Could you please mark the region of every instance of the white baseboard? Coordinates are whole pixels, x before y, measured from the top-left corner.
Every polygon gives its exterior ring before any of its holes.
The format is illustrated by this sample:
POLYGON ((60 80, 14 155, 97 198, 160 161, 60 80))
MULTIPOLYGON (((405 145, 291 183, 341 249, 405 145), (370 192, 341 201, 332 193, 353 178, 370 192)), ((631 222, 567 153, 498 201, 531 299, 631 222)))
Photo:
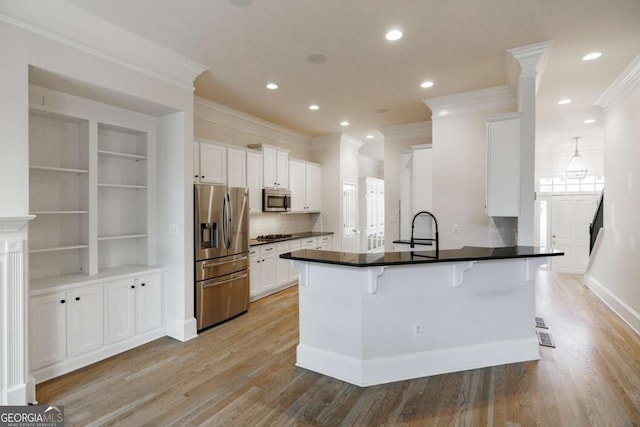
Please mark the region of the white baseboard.
POLYGON ((147 343, 156 339, 166 336, 166 330, 162 328, 138 335, 120 342, 105 346, 99 349, 76 357, 68 358, 61 362, 32 371, 31 374, 35 383, 40 383, 108 358, 147 343))
POLYGON ((250 297, 250 302, 253 302, 260 299, 281 291, 289 288, 294 286, 298 284, 297 280, 286 284, 278 286, 262 292, 255 294, 250 297))
POLYGON ((606 287, 593 277, 585 273, 585 283, 593 293, 597 296, 626 323, 633 329, 636 334, 640 335, 640 314, 614 294, 606 287))
POLYGON ((330 376, 355 385, 363 387, 447 373, 540 359, 538 339, 535 335, 530 338, 498 342, 466 347, 461 347, 364 360, 350 357, 301 344, 297 348, 297 366, 330 376))
POLYGON ((2 397, 2 405, 13 406, 23 406, 28 403, 27 398, 27 384, 21 384, 13 388, 6 391, 2 397))
POLYGON ((197 323, 195 318, 184 320, 177 319, 168 317, 166 320, 167 322, 167 335, 170 337, 182 342, 185 342, 197 337, 197 323))

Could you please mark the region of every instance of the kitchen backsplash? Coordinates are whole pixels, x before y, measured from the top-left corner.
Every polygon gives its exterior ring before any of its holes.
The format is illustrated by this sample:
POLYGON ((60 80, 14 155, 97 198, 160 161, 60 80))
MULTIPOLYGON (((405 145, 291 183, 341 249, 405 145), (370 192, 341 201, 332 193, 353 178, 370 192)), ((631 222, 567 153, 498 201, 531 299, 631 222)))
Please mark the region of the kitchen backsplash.
POLYGON ((249 224, 250 237, 253 238, 259 235, 279 233, 285 233, 289 234, 313 231, 322 231, 322 222, 320 214, 296 214, 266 213, 255 215, 251 215, 249 219, 250 225, 249 224))

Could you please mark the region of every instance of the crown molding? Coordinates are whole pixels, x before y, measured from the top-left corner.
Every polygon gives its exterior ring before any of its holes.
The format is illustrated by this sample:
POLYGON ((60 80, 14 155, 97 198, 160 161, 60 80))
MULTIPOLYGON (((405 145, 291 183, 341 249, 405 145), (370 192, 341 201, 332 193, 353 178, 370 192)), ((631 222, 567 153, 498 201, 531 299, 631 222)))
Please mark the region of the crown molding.
POLYGON ((340 144, 341 146, 350 149, 354 150, 357 152, 364 144, 364 143, 356 138, 344 133, 342 135, 341 133, 340 144))
POLYGON ((422 121, 413 123, 389 126, 380 129, 380 132, 384 135, 385 142, 398 141, 431 141, 432 135, 432 121, 422 121))
POLYGON ((633 88, 637 86, 640 82, 640 55, 638 55, 613 82, 605 91, 595 103, 606 111, 606 110, 629 94, 633 88))
POLYGON ((517 90, 520 77, 536 77, 536 92, 545 67, 549 57, 553 41, 548 41, 507 50, 506 63, 507 83, 512 89, 517 90))
POLYGON ((267 138, 285 144, 290 145, 293 143, 309 143, 311 139, 309 136, 303 134, 272 123, 221 104, 198 96, 194 96, 194 117, 203 120, 240 131, 246 134, 267 138))
POLYGON ((23 216, 0 216, 0 232, 16 232, 22 229, 27 223, 29 221, 35 218, 35 215, 25 215, 23 216))
POLYGON ((77 49, 145 74, 193 91, 193 82, 196 77, 209 68, 197 62, 123 29, 62 0, 32 1, 9 0, 0 2, 0 20, 77 49))
POLYGON ((427 99, 423 101, 432 111, 432 120, 448 117, 492 110, 504 109, 517 107, 517 101, 514 90, 508 86, 500 86, 433 98, 427 99))

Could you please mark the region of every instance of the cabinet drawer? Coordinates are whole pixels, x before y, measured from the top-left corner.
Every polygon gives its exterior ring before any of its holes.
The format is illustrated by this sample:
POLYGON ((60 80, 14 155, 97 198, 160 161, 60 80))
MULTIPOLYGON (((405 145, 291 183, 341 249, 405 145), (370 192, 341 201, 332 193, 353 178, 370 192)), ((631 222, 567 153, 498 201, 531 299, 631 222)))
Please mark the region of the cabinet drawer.
POLYGON ((274 254, 276 251, 276 245, 274 244, 270 244, 268 245, 264 245, 260 247, 259 252, 261 255, 265 255, 274 254))
POLYGON ((303 239, 296 239, 298 240, 293 240, 289 242, 290 244, 290 250, 292 251, 300 249, 302 244, 303 239))
POLYGON ((315 247, 317 244, 317 238, 315 237, 311 237, 313 238, 308 238, 302 239, 302 244, 301 242, 302 247, 307 248, 311 247, 315 248, 315 247))
POLYGON ((318 244, 322 244, 329 243, 332 241, 332 236, 330 235, 326 235, 328 236, 322 236, 318 237, 318 244))
POLYGON ((278 253, 283 252, 288 252, 290 249, 290 242, 288 241, 284 241, 286 242, 280 242, 276 244, 276 249, 278 253))

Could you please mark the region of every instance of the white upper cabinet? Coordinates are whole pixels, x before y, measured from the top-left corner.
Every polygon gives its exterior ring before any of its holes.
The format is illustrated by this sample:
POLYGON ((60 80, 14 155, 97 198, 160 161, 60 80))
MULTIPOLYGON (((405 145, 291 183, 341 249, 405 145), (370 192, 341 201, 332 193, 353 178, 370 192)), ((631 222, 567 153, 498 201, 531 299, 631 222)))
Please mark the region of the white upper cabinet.
POLYGON ((226 184, 227 176, 227 148, 223 146, 201 142, 200 143, 200 182, 218 184, 226 184))
POLYGON ((199 148, 200 143, 197 141, 193 141, 193 178, 194 182, 199 182, 200 178, 200 146, 199 148))
POLYGON ((258 149, 262 150, 263 160, 263 184, 264 188, 278 188, 285 189, 289 188, 289 156, 288 151, 277 149, 274 147, 262 145, 250 145, 249 148, 258 149))
POLYGON ((247 155, 246 151, 232 148, 227 148, 227 183, 228 187, 241 187, 243 188, 247 186, 246 176, 247 166, 247 155))
POLYGON ((249 189, 249 213, 253 214, 262 213, 262 199, 263 177, 263 157, 261 153, 249 151, 247 154, 246 164, 247 162, 247 186, 249 189))
POLYGON ((487 141, 487 178, 486 209, 487 215, 499 217, 518 217, 520 210, 520 153, 521 113, 510 113, 493 116, 486 118, 487 141))
POLYGON ((291 193, 291 212, 318 212, 321 210, 322 192, 322 169, 319 165, 292 159, 289 163, 289 171, 290 177, 289 182, 291 193))

